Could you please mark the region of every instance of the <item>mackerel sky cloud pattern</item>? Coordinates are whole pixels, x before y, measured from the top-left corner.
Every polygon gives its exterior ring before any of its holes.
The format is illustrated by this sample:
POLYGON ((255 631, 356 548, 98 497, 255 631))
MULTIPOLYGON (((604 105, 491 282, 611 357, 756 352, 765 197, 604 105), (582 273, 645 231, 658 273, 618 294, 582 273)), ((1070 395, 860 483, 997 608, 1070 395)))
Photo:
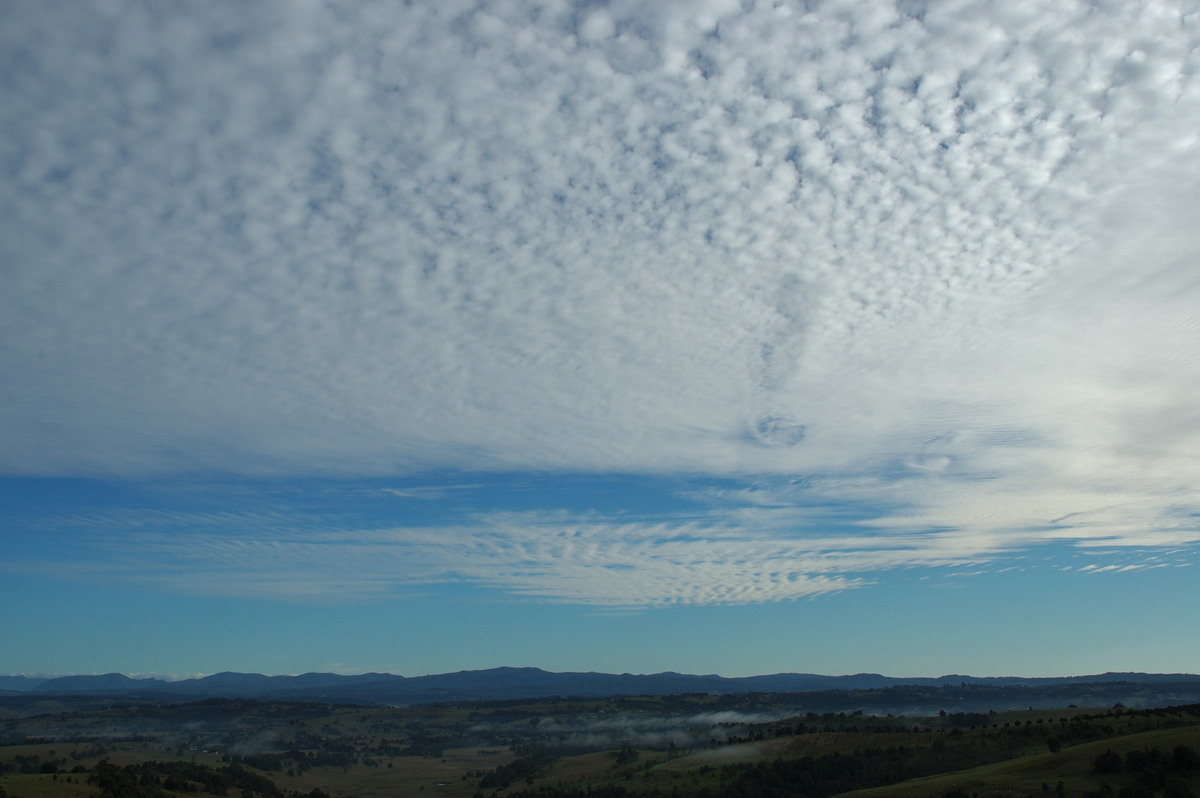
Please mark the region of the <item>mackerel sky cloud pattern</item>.
MULTIPOLYGON (((613 2, 147 4, 143 3, 9 4, 1 11, 0 362, 0 468, 6 475, 154 480, 212 473, 252 478, 379 478, 436 471, 663 474, 732 478, 763 487, 755 496, 712 496, 706 519, 479 515, 471 524, 355 542, 338 555, 349 577, 328 590, 367 595, 420 574, 491 584, 519 595, 592 604, 751 603, 857 588, 891 567, 981 562, 1052 540, 1109 552, 1194 550, 1200 524, 1200 6, 1193 2, 613 2), (858 507, 843 536, 803 507, 858 507)), ((274 545, 282 556, 278 581, 255 579, 253 590, 292 597, 321 557, 246 530, 230 546, 274 545)), ((243 593, 237 565, 185 534, 162 557, 197 557, 208 584, 243 593)))

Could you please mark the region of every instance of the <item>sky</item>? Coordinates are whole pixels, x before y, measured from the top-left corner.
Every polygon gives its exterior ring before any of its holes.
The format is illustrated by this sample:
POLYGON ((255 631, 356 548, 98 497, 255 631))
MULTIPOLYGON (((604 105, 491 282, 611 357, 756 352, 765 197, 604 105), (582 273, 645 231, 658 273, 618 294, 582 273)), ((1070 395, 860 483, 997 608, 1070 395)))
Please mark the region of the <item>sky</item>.
POLYGON ((1200 3, 1195 0, 749 0, 393 2, 1 2, 0 7, 0 633, 0 674, 384 671, 408 676, 505 665, 614 672, 1045 675, 1199 671, 1200 421, 1200 3))

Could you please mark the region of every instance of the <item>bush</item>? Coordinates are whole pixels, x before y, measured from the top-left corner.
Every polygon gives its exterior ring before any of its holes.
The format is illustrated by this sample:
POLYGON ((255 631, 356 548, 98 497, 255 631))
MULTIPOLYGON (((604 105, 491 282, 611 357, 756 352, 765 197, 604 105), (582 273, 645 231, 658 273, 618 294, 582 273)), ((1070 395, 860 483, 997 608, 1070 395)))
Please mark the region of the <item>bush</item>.
POLYGON ((1110 749, 1095 757, 1094 762, 1094 768, 1096 772, 1104 774, 1117 773, 1121 770, 1121 757, 1110 749))
POLYGON ((1126 754, 1125 761, 1125 766, 1128 771, 1137 773, 1147 769, 1155 765, 1161 758, 1161 752, 1156 749, 1149 748, 1140 751, 1136 750, 1130 751, 1126 754))
POLYGON ((1198 756, 1196 750, 1186 745, 1179 745, 1174 748, 1172 754, 1171 766, 1175 769, 1182 770, 1193 770, 1200 769, 1200 756, 1198 756))

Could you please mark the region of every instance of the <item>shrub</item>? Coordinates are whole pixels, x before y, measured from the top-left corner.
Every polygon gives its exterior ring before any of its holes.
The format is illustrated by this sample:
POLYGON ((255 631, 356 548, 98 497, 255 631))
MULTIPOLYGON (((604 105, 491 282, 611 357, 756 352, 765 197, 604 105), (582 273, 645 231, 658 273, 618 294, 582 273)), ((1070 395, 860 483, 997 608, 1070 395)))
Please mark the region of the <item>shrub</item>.
POLYGON ((1095 757, 1094 762, 1094 769, 1099 773, 1106 774, 1119 772, 1121 769, 1121 757, 1110 749, 1095 757))

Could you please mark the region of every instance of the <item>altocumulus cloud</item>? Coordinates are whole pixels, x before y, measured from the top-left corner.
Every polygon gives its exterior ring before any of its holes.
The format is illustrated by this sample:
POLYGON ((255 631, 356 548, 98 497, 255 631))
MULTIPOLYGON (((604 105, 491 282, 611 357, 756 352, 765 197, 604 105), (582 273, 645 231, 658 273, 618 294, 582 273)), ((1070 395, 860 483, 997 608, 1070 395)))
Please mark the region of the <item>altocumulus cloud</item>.
MULTIPOLYGON (((766 600, 854 586, 857 573, 906 561, 967 562, 1048 538, 1120 547, 1189 545, 1198 539, 1200 258, 1200 10, 1191 2, 965 2, 437 3, 398 6, 184 3, 9 4, 3 12, 0 346, 4 375, 0 465, 7 474, 157 476, 192 472, 365 475, 449 468, 812 475, 802 496, 729 509, 705 528, 492 518, 432 543, 407 530, 409 555, 427 550, 431 572, 496 582, 522 593, 604 603, 614 598, 603 573, 636 561, 641 602, 766 600), (858 547, 799 543, 778 532, 790 504, 871 502, 858 547)), ((213 553, 177 552, 235 573, 247 539, 213 553)), ((308 542, 269 542, 304 563, 308 542)))

